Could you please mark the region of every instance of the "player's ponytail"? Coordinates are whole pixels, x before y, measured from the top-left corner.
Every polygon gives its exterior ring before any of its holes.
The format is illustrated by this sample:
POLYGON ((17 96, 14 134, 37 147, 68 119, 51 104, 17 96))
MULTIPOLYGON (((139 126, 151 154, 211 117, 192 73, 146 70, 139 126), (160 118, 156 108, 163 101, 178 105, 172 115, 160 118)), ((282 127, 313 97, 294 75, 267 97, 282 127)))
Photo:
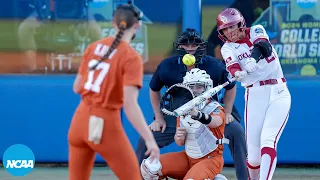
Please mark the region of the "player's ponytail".
POLYGON ((112 44, 105 55, 101 58, 104 59, 108 59, 108 58, 110 55, 119 44, 121 39, 123 35, 125 30, 126 30, 127 26, 127 25, 126 21, 122 20, 124 21, 121 21, 118 28, 119 28, 119 29, 118 33, 117 33, 115 38, 112 44))
POLYGON ((136 23, 141 20, 141 19, 143 15, 138 9, 133 6, 131 1, 129 1, 128 4, 120 4, 117 8, 113 15, 113 21, 116 23, 119 30, 112 44, 105 55, 99 60, 97 64, 90 68, 90 70, 94 70, 99 64, 100 63, 106 59, 110 58, 109 57, 119 44, 122 38, 125 31, 126 30, 130 28, 136 23))
POLYGON ((127 26, 127 25, 126 21, 122 20, 124 21, 121 21, 118 27, 119 29, 118 33, 117 33, 115 38, 107 52, 98 62, 98 63, 94 65, 94 66, 90 68, 90 70, 94 70, 98 65, 99 64, 106 59, 108 59, 110 55, 116 48, 118 46, 123 35, 125 30, 126 30, 127 26))
POLYGON ((99 64, 106 59, 108 59, 110 55, 116 48, 119 44, 122 37, 127 27, 127 23, 123 20, 124 21, 121 21, 118 27, 119 29, 118 33, 117 33, 115 38, 107 52, 98 62, 98 63, 94 65, 94 66, 90 68, 90 70, 94 70, 98 65, 99 64))

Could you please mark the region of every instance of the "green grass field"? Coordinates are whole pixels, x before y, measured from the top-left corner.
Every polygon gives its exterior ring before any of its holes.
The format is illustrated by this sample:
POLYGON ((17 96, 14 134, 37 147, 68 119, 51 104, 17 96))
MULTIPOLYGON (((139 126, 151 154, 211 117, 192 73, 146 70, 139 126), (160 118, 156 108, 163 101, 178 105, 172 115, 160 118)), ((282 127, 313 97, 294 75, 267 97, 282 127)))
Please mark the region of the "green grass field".
MULTIPOLYGON (((170 52, 172 48, 172 44, 175 40, 177 38, 179 24, 165 24, 153 23, 155 24, 148 25, 148 33, 149 55, 152 56, 161 56, 165 55, 170 52)), ((216 23, 215 19, 218 14, 224 7, 203 7, 202 14, 203 12, 202 19, 202 34, 205 39, 207 39, 213 28, 216 24, 216 23)))
MULTIPOLYGON (((163 59, 169 57, 173 50, 173 43, 181 32, 181 23, 175 23, 171 24, 165 23, 155 23, 147 25, 148 49, 148 62, 145 67, 145 73, 153 73, 158 63, 163 59)), ((78 37, 74 39, 72 38, 76 33, 72 35, 72 31, 66 30, 71 28, 70 24, 71 22, 57 22, 54 24, 50 23, 46 23, 40 28, 36 30, 36 45, 37 51, 42 53, 56 51, 54 52, 62 53, 66 51, 71 52, 74 48, 73 41, 80 38, 78 37), (51 41, 47 39, 56 36, 60 36, 60 31, 62 32, 71 33, 65 37, 66 43, 62 43, 58 44, 51 41), (53 32, 57 32, 53 36, 53 32), (53 29, 57 31, 52 32, 53 29)), ((23 61, 21 61, 20 57, 12 55, 8 58, 6 52, 13 53, 17 53, 21 52, 18 35, 19 30, 19 26, 23 20, 0 20, 0 28, 2 31, 0 35, 2 42, 0 45, 0 53, 4 51, 3 57, 0 57, 3 61, 1 63, 6 64, 4 69, 13 69, 14 72, 18 71, 16 67, 20 65, 23 66, 23 61), (10 59, 10 61, 6 60, 10 59)), ((204 38, 207 39, 209 35, 216 23, 215 19, 217 15, 224 7, 203 7, 202 26, 202 33, 204 38)), ((47 61, 38 57, 39 69, 41 73, 47 61)), ((26 38, 24 43, 21 38, 20 41, 21 45, 30 46, 31 48, 32 41, 26 38)), ((74 61, 76 65, 78 61, 77 57, 74 61)), ((101 29, 106 30, 103 25, 101 29)), ((108 33, 104 33, 104 35, 108 35, 108 33)), ((8 70, 3 71, 8 72, 8 70)), ((30 36, 22 36, 26 37, 30 36)))
MULTIPOLYGON (((172 44, 176 39, 180 24, 167 24, 155 23, 148 26, 148 33, 149 55, 151 56, 166 55, 172 48, 172 44)), ((15 49, 19 50, 17 39, 18 33, 19 21, 0 21, 0 27, 2 30, 1 36, 4 43, 3 42, 0 46, 1 49, 11 49, 9 50, 15 49)), ((203 31, 203 35, 206 39, 215 24, 215 19, 217 15, 224 7, 203 7, 202 26, 203 31)))
MULTIPOLYGON (((0 180, 68 180, 68 169, 65 167, 45 168, 47 167, 38 167, 28 175, 24 177, 14 177, 9 175, 4 169, 0 169, 0 180)), ((277 168, 274 176, 272 180, 320 180, 320 170, 315 168, 296 168, 290 167, 292 168, 277 168)), ((115 180, 117 179, 109 168, 105 167, 95 167, 92 173, 91 180, 115 180)), ((223 174, 230 180, 236 180, 234 169, 231 167, 227 167, 223 169, 223 174)))

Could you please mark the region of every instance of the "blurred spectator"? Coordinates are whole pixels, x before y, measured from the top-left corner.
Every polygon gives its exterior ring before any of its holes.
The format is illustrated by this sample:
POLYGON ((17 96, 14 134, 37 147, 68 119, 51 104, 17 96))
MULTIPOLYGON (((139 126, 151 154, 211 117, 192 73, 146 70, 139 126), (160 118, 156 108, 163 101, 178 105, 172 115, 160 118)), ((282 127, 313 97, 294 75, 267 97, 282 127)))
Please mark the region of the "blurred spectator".
POLYGON ((93 15, 89 14, 88 7, 88 0, 33 0, 33 4, 34 10, 19 26, 18 34, 20 47, 26 56, 23 72, 32 72, 40 69, 37 67, 36 54, 37 51, 56 52, 64 52, 72 53, 80 43, 84 43, 84 39, 89 39, 91 42, 102 38, 102 34, 100 26, 96 22, 93 15))
MULTIPOLYGON (((235 0, 234 3, 229 6, 231 8, 235 8, 239 10, 243 15, 247 26, 251 26, 254 21, 258 18, 263 11, 269 7, 269 0, 235 0)), ((220 49, 223 44, 223 42, 219 39, 217 30, 217 26, 215 26, 212 31, 208 38, 208 43, 207 54, 211 56, 218 57, 216 58, 222 59, 221 52, 220 54, 220 49)), ((213 17, 214 19, 217 17, 213 17)))

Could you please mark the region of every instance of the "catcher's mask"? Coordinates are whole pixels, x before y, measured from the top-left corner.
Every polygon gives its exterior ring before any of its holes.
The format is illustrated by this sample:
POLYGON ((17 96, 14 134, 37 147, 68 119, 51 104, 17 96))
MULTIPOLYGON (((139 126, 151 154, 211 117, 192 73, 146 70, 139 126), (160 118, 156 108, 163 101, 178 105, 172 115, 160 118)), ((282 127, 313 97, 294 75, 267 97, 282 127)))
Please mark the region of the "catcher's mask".
POLYGON ((175 84, 168 88, 162 97, 160 101, 160 108, 162 112, 166 115, 173 116, 175 116, 173 112, 176 109, 180 107, 191 100, 195 97, 191 89, 187 86, 183 84, 175 84))
POLYGON ((206 84, 203 82, 194 82, 196 83, 192 83, 186 84, 192 91, 195 96, 196 97, 200 95, 201 94, 206 91, 207 87, 206 89, 206 84))
POLYGON ((189 53, 191 54, 193 54, 196 58, 196 63, 199 63, 202 57, 205 53, 206 51, 207 43, 195 29, 188 28, 183 32, 173 44, 174 47, 177 52, 181 58, 186 54, 188 53, 186 49, 181 46, 186 46, 193 45, 198 48, 194 49, 192 48, 193 53, 189 53))
POLYGON ((186 74, 183 78, 183 84, 184 84, 193 90, 193 92, 195 95, 196 96, 200 95, 202 92, 199 94, 200 91, 205 91, 213 87, 212 80, 209 74, 204 70, 202 70, 198 68, 194 68, 192 69, 186 73, 186 74))

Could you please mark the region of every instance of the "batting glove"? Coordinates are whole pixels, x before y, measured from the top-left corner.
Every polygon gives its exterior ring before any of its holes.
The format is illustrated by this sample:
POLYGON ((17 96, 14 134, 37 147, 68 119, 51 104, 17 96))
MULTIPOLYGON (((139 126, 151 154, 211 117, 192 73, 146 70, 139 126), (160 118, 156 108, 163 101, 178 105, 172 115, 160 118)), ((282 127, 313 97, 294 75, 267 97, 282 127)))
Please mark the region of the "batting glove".
POLYGON ((254 60, 254 58, 251 58, 247 59, 247 60, 245 64, 245 68, 248 73, 251 73, 257 70, 258 69, 259 69, 258 63, 257 65, 255 58, 254 60))
POLYGON ((236 76, 237 80, 241 82, 245 80, 247 76, 248 75, 246 71, 236 71, 235 74, 235 78, 236 76))

